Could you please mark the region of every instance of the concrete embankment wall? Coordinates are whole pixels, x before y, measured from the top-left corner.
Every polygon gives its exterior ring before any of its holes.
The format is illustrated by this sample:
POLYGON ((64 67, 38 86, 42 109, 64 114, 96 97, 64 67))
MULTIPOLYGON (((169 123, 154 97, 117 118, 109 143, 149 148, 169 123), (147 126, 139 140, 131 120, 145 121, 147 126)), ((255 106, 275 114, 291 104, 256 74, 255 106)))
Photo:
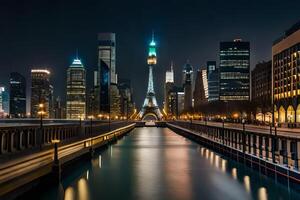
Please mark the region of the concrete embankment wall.
POLYGON ((264 159, 260 157, 249 154, 242 151, 223 144, 224 143, 215 141, 211 138, 206 137, 199 134, 194 131, 169 123, 167 123, 167 127, 174 131, 174 132, 190 139, 218 153, 238 162, 242 163, 251 168, 269 177, 270 177, 286 186, 294 189, 300 192, 300 172, 296 170, 289 168, 285 166, 274 163, 272 161, 264 159))

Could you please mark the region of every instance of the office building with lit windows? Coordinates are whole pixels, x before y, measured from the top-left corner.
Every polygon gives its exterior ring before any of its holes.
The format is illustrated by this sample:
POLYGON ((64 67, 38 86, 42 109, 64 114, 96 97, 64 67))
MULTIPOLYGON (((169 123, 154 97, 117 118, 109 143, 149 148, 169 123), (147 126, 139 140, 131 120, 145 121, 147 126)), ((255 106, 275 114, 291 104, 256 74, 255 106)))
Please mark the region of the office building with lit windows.
POLYGON ((26 117, 26 78, 17 72, 12 72, 10 75, 9 81, 10 95, 10 101, 9 105, 10 109, 10 116, 13 118, 19 118, 26 117))
POLYGON ((214 101, 218 101, 219 99, 219 68, 216 63, 216 61, 208 61, 207 64, 206 68, 207 70, 207 74, 208 92, 208 101, 210 102, 214 101))
POLYGON ((3 117, 7 117, 9 114, 9 93, 6 87, 4 86, 0 86, 0 115, 1 119, 3 117))
POLYGON ((245 42, 239 39, 235 39, 234 41, 230 42, 221 42, 220 45, 220 80, 219 84, 220 86, 219 90, 220 92, 220 101, 248 101, 250 97, 250 42, 245 42))
POLYGON ((51 116, 49 116, 51 108, 50 109, 51 103, 50 104, 51 94, 50 75, 50 71, 47 69, 41 68, 31 69, 31 117, 36 118, 40 117, 39 116, 38 111, 39 113, 39 104, 43 104, 44 118, 48 118, 51 116))
POLYGON ((184 65, 183 70, 183 80, 184 98, 184 109, 186 112, 191 110, 192 109, 193 95, 193 88, 192 84, 193 80, 193 68, 191 64, 188 63, 184 65))
POLYGON ((82 119, 86 118, 86 71, 80 59, 76 58, 67 70, 67 86, 66 107, 66 115, 67 119, 82 119))
POLYGON ((169 94, 172 93, 173 93, 174 85, 174 75, 173 64, 171 64, 170 70, 167 70, 165 76, 164 93, 164 111, 168 117, 172 116, 172 104, 173 98, 172 100, 172 95, 169 94))
POLYGON ((272 57, 273 87, 273 93, 274 115, 275 120, 280 124, 284 125, 288 124, 293 125, 300 124, 300 99, 299 101, 300 93, 300 21, 285 32, 283 36, 279 39, 274 42, 272 48, 272 57))

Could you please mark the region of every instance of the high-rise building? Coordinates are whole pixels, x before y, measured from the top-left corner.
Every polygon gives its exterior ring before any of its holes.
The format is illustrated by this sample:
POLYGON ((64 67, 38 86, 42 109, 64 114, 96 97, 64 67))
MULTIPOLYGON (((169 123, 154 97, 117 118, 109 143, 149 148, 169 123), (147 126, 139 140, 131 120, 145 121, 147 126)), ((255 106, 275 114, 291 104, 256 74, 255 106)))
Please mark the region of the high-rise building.
POLYGON ((119 117, 121 115, 120 100, 120 95, 118 87, 116 83, 111 83, 110 88, 110 99, 109 97, 110 103, 110 116, 113 118, 119 117))
POLYGON ((20 74, 16 72, 12 72, 10 75, 9 83, 10 91, 10 104, 9 102, 10 108, 10 116, 13 118, 21 118, 26 117, 26 81, 25 77, 20 74))
POLYGON ((9 115, 9 94, 7 88, 4 86, 0 86, 0 117, 5 117, 9 115))
POLYGON ((82 118, 80 119, 86 118, 86 71, 80 59, 76 58, 78 59, 74 59, 73 63, 69 67, 67 70, 67 85, 66 106, 66 115, 67 119, 77 119, 82 118))
POLYGON ((272 48, 272 57, 273 87, 274 117, 276 121, 283 125, 287 123, 296 123, 300 124, 300 103, 299 99, 300 93, 300 81, 299 77, 300 69, 300 21, 285 32, 283 36, 279 39, 274 42, 272 48))
POLYGON ((54 117, 52 118, 58 119, 62 119, 66 118, 66 109, 64 105, 66 104, 62 103, 62 102, 59 96, 54 100, 54 107, 53 105, 54 111, 54 117))
POLYGON ((184 85, 183 83, 184 93, 184 110, 186 111, 190 111, 192 108, 192 98, 193 100, 192 91, 193 67, 188 63, 184 65, 183 74, 183 79, 184 85))
POLYGON ((105 64, 108 68, 110 72, 110 76, 109 74, 110 79, 110 83, 117 83, 116 68, 116 40, 115 33, 99 33, 98 36, 98 61, 99 71, 101 74, 101 65, 104 63, 101 63, 101 61, 105 63, 105 64))
POLYGON ((182 113, 185 109, 184 110, 185 100, 185 95, 184 91, 178 91, 177 94, 177 106, 178 114, 177 116, 181 114, 182 114, 182 113))
POLYGON ((43 104, 44 108, 43 108, 45 113, 43 117, 48 118, 50 117, 50 102, 51 96, 50 75, 50 71, 46 69, 39 68, 36 69, 32 69, 31 72, 31 117, 36 118, 40 116, 38 115, 39 109, 39 104, 43 104))
POLYGON ((272 115, 272 105, 271 107, 272 101, 272 62, 271 61, 267 62, 258 63, 251 73, 251 100, 252 102, 255 106, 256 119, 260 121, 271 121, 272 115))
POLYGON ((194 95, 194 106, 195 110, 198 110, 200 106, 208 102, 208 98, 207 83, 207 76, 206 69, 201 69, 203 70, 198 70, 197 72, 195 84, 194 95))
POLYGON ((219 68, 216 64, 216 61, 208 61, 207 64, 207 68, 206 66, 207 71, 207 75, 208 89, 208 101, 210 102, 214 101, 218 101, 219 99, 219 68))
POLYGON ((237 39, 232 42, 221 42, 220 45, 220 96, 220 101, 248 101, 250 97, 250 42, 244 42, 240 39, 237 39))
POLYGON ((133 114, 134 110, 134 104, 132 95, 132 91, 131 84, 130 80, 126 79, 121 79, 119 80, 118 81, 118 87, 120 94, 120 104, 121 116, 128 118, 133 114))
POLYGON ((99 99, 99 113, 111 113, 111 111, 116 112, 113 114, 117 114, 119 107, 117 100, 118 100, 117 82, 116 67, 116 42, 115 33, 99 33, 98 36, 98 72, 97 76, 99 79, 100 90, 99 94, 100 96, 96 98, 99 99))
POLYGON ((166 71, 166 75, 164 91, 164 110, 165 112, 168 116, 172 115, 171 108, 172 101, 172 97, 170 97, 169 93, 173 90, 174 86, 174 79, 173 62, 171 65, 171 69, 166 71))

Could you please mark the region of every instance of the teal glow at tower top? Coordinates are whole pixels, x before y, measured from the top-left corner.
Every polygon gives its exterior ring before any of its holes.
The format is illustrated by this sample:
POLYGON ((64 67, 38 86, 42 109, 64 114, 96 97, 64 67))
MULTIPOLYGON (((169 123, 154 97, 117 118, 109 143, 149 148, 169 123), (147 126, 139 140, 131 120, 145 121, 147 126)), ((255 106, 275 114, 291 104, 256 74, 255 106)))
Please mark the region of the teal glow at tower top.
POLYGON ((156 56, 156 44, 154 38, 154 31, 152 34, 152 39, 149 45, 149 51, 148 56, 156 56))

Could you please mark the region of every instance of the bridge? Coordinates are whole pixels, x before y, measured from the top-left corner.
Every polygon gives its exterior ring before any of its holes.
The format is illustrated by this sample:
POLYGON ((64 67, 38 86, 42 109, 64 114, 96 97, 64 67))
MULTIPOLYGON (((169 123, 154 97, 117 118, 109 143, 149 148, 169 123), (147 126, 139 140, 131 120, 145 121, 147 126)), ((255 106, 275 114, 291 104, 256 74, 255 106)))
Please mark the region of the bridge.
MULTIPOLYGON (((106 147, 121 139, 124 135, 134 132, 134 130, 144 130, 149 129, 149 136, 159 130, 154 127, 164 127, 197 143, 202 147, 206 148, 225 158, 231 159, 244 165, 264 176, 270 177, 280 184, 293 190, 299 189, 300 183, 299 160, 300 156, 300 138, 297 132, 291 132, 286 129, 278 129, 275 136, 274 129, 270 131, 267 127, 259 127, 251 125, 242 126, 236 124, 211 122, 191 121, 127 121, 112 121, 109 125, 109 121, 78 121, 74 120, 68 121, 64 120, 52 121, 50 120, 45 122, 42 130, 37 120, 8 120, 0 122, 1 153, 0 158, 0 195, 5 199, 11 199, 23 194, 38 183, 45 179, 49 181, 53 184, 59 183, 64 175, 64 168, 77 160, 82 158, 93 159, 95 151, 106 147)), ((180 147, 177 153, 180 153, 180 147)))

